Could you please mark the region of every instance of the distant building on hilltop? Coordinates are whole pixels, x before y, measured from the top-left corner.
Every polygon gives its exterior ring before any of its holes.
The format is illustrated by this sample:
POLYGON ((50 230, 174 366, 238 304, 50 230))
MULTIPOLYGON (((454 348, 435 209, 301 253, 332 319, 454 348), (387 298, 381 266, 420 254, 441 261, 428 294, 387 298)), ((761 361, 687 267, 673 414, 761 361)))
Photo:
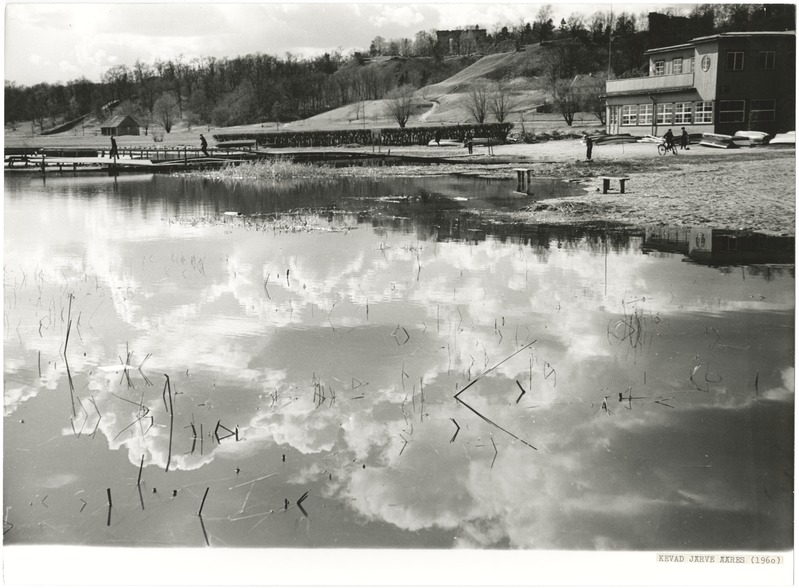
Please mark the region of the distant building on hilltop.
POLYGON ((731 135, 740 130, 750 130, 771 133, 795 129, 795 31, 731 32, 695 38, 686 43, 652 49, 644 53, 649 59, 649 76, 606 81, 606 128, 610 134, 629 133, 661 135, 670 127, 678 136, 680 127, 685 127, 689 133, 718 133, 731 135))
POLYGON ((437 41, 437 48, 441 55, 467 55, 478 51, 485 45, 487 36, 487 29, 481 29, 476 25, 473 29, 453 30, 436 31, 437 41))
POLYGON ((140 135, 140 129, 138 124, 130 115, 120 115, 113 117, 101 125, 101 134, 108 136, 133 135, 140 135))

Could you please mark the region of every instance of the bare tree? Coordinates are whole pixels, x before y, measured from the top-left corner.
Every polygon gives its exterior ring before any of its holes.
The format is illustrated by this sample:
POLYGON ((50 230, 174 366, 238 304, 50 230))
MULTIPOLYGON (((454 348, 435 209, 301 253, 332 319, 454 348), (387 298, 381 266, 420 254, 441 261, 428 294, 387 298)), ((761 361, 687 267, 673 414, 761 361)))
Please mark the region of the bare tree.
POLYGON ((579 108, 579 98, 572 85, 571 80, 567 79, 561 79, 556 81, 550 91, 555 104, 567 125, 571 127, 575 115, 579 108))
POLYGON ((489 109, 499 123, 505 122, 508 116, 515 105, 515 101, 511 93, 510 88, 506 81, 500 80, 494 86, 490 98, 489 105, 489 109))
POLYGON ((388 115, 397 122, 400 128, 404 128, 411 115, 412 109, 412 104, 413 88, 408 85, 404 85, 389 92, 387 96, 386 109, 388 115))
POLYGON ((473 119, 479 124, 483 124, 487 117, 489 101, 489 92, 484 84, 475 84, 467 95, 464 107, 473 119))
POLYGON ((605 117, 606 113, 604 96, 607 77, 605 73, 599 73, 583 77, 579 86, 575 90, 578 95, 579 107, 583 112, 588 112, 597 117, 601 124, 605 125, 605 117))
POLYGON ((177 99, 169 92, 165 92, 155 101, 154 110, 155 120, 162 125, 166 133, 170 133, 173 125, 177 117, 178 111, 177 99))

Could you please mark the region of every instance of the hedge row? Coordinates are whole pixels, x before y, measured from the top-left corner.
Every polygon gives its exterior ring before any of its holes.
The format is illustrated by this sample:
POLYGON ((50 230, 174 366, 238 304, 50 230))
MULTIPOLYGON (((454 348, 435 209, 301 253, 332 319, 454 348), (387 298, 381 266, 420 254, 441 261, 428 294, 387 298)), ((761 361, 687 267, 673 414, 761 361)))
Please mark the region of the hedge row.
POLYGON ((214 134, 213 138, 218 141, 255 140, 258 145, 277 147, 328 147, 355 144, 365 145, 378 144, 386 146, 425 145, 436 138, 463 141, 469 136, 491 138, 498 142, 504 142, 512 127, 512 123, 488 123, 481 125, 446 125, 400 128, 320 131, 274 132, 263 131, 237 132, 214 134))

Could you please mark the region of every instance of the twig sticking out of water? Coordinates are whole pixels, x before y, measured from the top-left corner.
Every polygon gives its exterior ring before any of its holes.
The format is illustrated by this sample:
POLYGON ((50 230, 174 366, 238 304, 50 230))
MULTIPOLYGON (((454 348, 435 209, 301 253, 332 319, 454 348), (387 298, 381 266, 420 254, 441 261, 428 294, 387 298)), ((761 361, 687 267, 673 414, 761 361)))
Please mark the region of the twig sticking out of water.
POLYGON ((454 423, 456 427, 456 431, 455 432, 450 440, 450 444, 454 442, 460 430, 460 427, 453 417, 449 419, 454 423))
POLYGON ((456 399, 464 392, 498 367, 518 354, 531 346, 537 342, 537 339, 520 348, 516 351, 501 361, 479 375, 458 392, 454 397, 456 399))
POLYGON ((71 317, 71 307, 72 299, 75 297, 70 292, 69 296, 69 300, 68 321, 66 335, 65 339, 64 348, 63 354, 66 360, 67 347, 68 345, 70 331, 72 322, 71 317))
POLYGON ((408 343, 411 337, 406 329, 400 325, 397 325, 396 329, 392 334, 398 346, 402 346, 408 343), (406 339, 400 343, 400 337, 397 336, 401 328, 406 339))
POLYGON ((170 429, 169 436, 168 453, 168 457, 165 469, 168 472, 171 461, 174 421, 174 414, 170 380, 168 375, 164 374, 166 379, 165 386, 165 390, 167 391, 169 398, 170 429))
POLYGON ((199 510, 197 514, 198 517, 202 517, 202 509, 203 511, 205 501, 209 491, 209 487, 207 487, 202 500, 201 503, 199 510))
POLYGON ((399 436, 403 439, 404 443, 400 451, 399 455, 401 456, 405 449, 408 443, 408 440, 406 439, 401 435, 399 436))
POLYGON ((221 443, 221 441, 235 435, 235 431, 232 431, 223 425, 221 425, 221 420, 217 423, 214 434, 217 440, 217 443, 221 443), (218 431, 220 428, 225 430, 228 434, 221 437, 218 435, 218 431))
POLYGON ((492 443, 495 453, 494 457, 493 457, 490 469, 493 469, 494 464, 498 455, 498 450, 492 436, 491 435, 490 439, 492 443))
POLYGON ((137 486, 140 486, 142 474, 144 458, 144 453, 141 458, 140 468, 139 469, 137 482, 137 486))
POLYGON ((300 498, 296 503, 296 504, 306 518, 310 518, 307 512, 302 505, 302 503, 307 497, 310 491, 306 491, 300 498))
POLYGON ((523 388, 518 379, 516 381, 517 385, 521 391, 521 393, 518 397, 516 401, 516 404, 518 404, 522 397, 526 394, 526 390, 523 388))
POLYGON ((268 290, 268 283, 270 275, 268 273, 267 275, 263 285, 264 290, 267 297, 267 299, 271 300, 271 297, 268 290))
POLYGON ((756 375, 755 380, 754 382, 756 395, 759 395, 759 390, 758 386, 759 378, 759 372, 757 372, 756 375))
POLYGON ((553 382, 553 386, 557 387, 556 386, 557 380, 557 376, 555 368, 550 365, 547 361, 544 366, 544 380, 548 379, 554 376, 553 382))
POLYGON ((109 508, 113 507, 112 506, 111 489, 109 488, 107 488, 107 500, 109 508))
POLYGON ((204 523, 202 516, 199 516, 201 527, 204 537, 206 544, 206 546, 210 546, 210 544, 208 536, 205 528, 204 523))
POLYGON ((459 397, 460 395, 488 374, 507 361, 521 352, 535 344, 538 340, 534 340, 520 348, 516 351, 501 361, 485 371, 470 382, 454 396, 455 399, 487 423, 499 429, 525 445, 537 451, 537 448, 486 417, 459 397))

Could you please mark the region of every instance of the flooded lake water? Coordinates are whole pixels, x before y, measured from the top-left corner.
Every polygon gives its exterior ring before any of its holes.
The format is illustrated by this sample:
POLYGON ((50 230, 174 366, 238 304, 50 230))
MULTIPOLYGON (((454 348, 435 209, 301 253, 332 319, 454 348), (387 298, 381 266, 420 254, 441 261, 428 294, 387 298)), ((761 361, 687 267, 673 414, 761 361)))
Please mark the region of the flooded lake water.
MULTIPOLYGON (((681 549, 790 550, 793 542, 794 289, 793 240, 706 230, 523 226, 493 221, 490 213, 526 207, 530 200, 511 194, 516 182, 452 177, 287 182, 256 187, 168 177, 5 176, 4 352, 4 542, 122 546, 487 548, 637 550, 681 549)), ((571 190, 551 183, 539 190, 571 190)))

